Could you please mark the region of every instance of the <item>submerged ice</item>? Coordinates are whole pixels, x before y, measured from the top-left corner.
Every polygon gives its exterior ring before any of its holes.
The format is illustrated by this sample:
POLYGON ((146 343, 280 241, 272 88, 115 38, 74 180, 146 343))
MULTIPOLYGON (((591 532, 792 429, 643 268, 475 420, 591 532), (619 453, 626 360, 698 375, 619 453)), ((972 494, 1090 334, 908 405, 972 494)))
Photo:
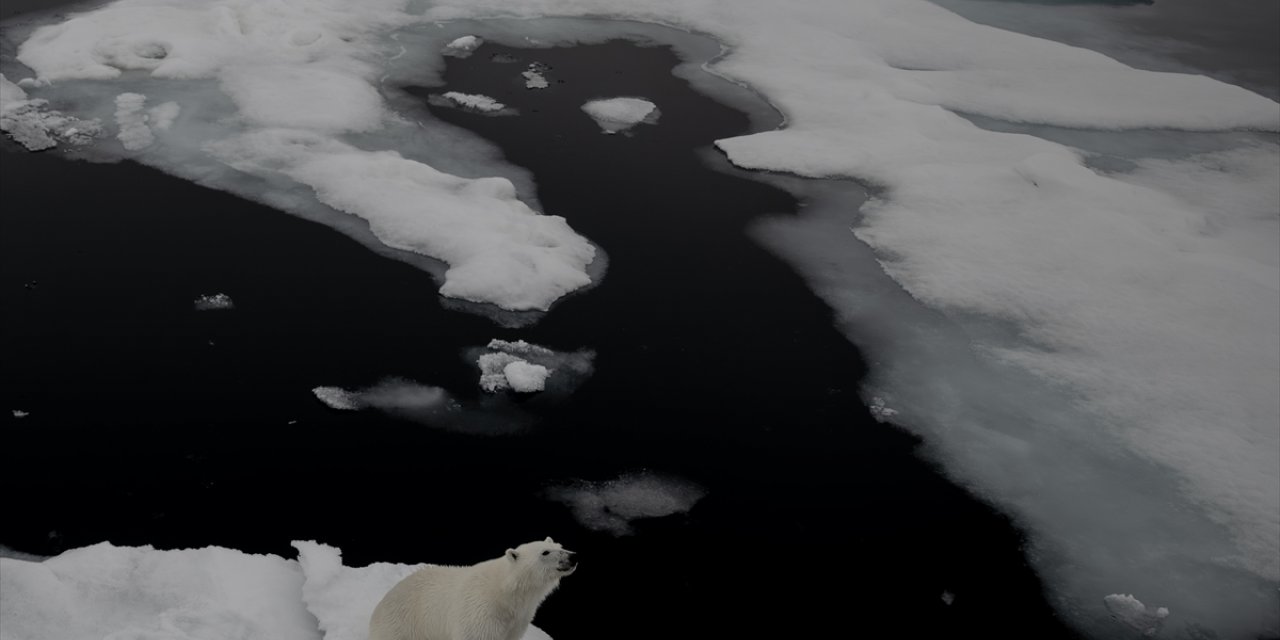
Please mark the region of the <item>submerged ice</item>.
POLYGON ((632 524, 635 520, 661 517, 688 512, 706 493, 702 487, 681 479, 646 472, 625 475, 612 480, 601 482, 579 481, 550 489, 546 493, 547 497, 568 507, 576 519, 587 528, 620 536, 634 534, 632 524))
MULTIPOLYGON (((8 106, 39 99, 80 119, 114 122, 117 94, 134 93, 183 105, 179 120, 140 157, 146 162, 322 220, 330 209, 357 215, 382 242, 448 262, 443 293, 515 309, 537 309, 586 284, 595 249, 562 220, 536 214, 502 162, 420 114, 396 108, 381 75, 434 64, 451 40, 483 30, 451 31, 432 22, 495 16, 610 16, 655 22, 714 35, 734 48, 710 70, 758 89, 786 115, 785 128, 718 141, 717 147, 737 166, 817 178, 853 178, 878 189, 864 206, 841 198, 806 208, 802 217, 760 224, 755 235, 793 262, 835 311, 842 328, 877 361, 866 396, 879 398, 880 416, 918 432, 949 474, 1009 511, 1031 532, 1031 554, 1063 616, 1093 635, 1113 634, 1116 591, 1169 608, 1165 629, 1209 629, 1223 639, 1280 633, 1280 530, 1280 370, 1280 199, 1275 136, 1260 135, 1213 150, 1155 156, 1137 149, 1124 170, 1100 170, 1079 133, 1061 138, 989 130, 974 123, 978 116, 1033 125, 1097 129, 1123 140, 1129 129, 1280 131, 1280 105, 1258 95, 1204 77, 1134 70, 1097 53, 973 24, 921 0, 830 0, 667 3, 648 0, 437 0, 412 17, 394 0, 363 3, 357 11, 335 3, 253 4, 229 0, 198 5, 158 0, 125 0, 32 32, 5 74, 35 73, 21 99, 4 84, 4 124, 56 138, 69 130, 8 106)), ((599 487, 578 495, 582 511, 618 530, 599 487)), ((563 23, 536 35, 545 42, 579 42, 594 29, 563 23)), ((540 67, 524 72, 530 87, 549 86, 540 67)), ((549 369, 548 391, 563 368, 524 358, 549 369)), ((820 200, 813 183, 796 189, 820 200)))

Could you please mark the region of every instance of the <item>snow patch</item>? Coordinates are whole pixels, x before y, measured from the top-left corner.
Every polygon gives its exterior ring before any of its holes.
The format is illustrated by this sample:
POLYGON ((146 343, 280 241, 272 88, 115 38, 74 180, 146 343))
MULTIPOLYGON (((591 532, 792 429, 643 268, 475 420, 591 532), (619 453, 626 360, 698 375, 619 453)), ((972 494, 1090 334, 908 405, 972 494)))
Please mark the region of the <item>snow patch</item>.
POLYGON ((115 101, 117 106, 115 113, 115 119, 119 128, 117 136, 125 149, 132 151, 144 149, 152 145, 154 138, 151 128, 147 125, 147 115, 144 111, 146 96, 135 93, 124 93, 117 96, 115 101))

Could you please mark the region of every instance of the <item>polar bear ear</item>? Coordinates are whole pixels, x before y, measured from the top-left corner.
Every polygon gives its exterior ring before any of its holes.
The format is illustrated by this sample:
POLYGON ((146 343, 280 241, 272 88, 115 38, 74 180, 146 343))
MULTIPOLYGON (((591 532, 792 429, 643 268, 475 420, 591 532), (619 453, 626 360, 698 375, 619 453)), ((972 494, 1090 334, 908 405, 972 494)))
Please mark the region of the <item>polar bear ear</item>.
POLYGON ((506 555, 510 560, 514 562, 518 559, 518 553, 513 549, 506 549, 506 555))
POLYGON ((554 543, 554 541, 549 535, 545 540, 546 543, 554 543))

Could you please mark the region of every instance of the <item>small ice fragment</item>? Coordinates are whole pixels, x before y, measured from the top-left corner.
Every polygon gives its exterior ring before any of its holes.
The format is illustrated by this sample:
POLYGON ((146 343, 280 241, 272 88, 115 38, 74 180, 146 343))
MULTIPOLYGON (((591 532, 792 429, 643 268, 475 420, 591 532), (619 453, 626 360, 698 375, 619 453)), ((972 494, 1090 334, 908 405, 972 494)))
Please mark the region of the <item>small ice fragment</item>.
POLYGON ((628 129, 640 123, 655 124, 660 113, 655 104, 643 98, 619 98, 592 100, 583 105, 581 109, 594 119, 604 132, 610 134, 628 129))
POLYGON ((871 404, 868 408, 873 417, 880 422, 885 422, 897 415, 898 411, 887 406, 884 399, 878 396, 872 398, 871 404))
POLYGON ((947 606, 951 605, 954 601, 955 597, 952 593, 948 591, 944 591, 941 595, 941 599, 947 606))
POLYGON ((629 535, 634 532, 631 526, 632 520, 663 517, 688 512, 707 492, 699 486, 679 478, 661 476, 646 472, 621 476, 617 479, 596 483, 579 481, 566 485, 552 488, 546 492, 545 497, 568 506, 580 524, 592 530, 605 531, 617 536, 629 535))
POLYGON ((458 38, 446 44, 443 54, 463 58, 468 56, 484 43, 483 39, 473 35, 466 35, 458 38))
POLYGON ((486 353, 479 356, 477 363, 481 371, 481 375, 479 383, 483 390, 491 393, 506 389, 510 386, 505 374, 506 366, 520 359, 508 353, 486 353))
POLYGON ((221 293, 210 295, 203 295, 197 298, 194 302, 195 309, 200 311, 219 310, 229 310, 234 308, 233 300, 227 294, 221 293))
POLYGON ((13 417, 17 419, 21 419, 26 417, 30 415, 29 412, 17 409, 13 409, 12 412, 13 417))
POLYGON ((355 410, 360 407, 352 393, 340 387, 322 386, 311 389, 316 398, 331 408, 339 410, 355 410))
POLYGON ((474 110, 484 112, 495 112, 500 111, 506 107, 506 105, 488 96, 480 94, 469 94, 453 91, 443 93, 443 97, 455 104, 474 110))
POLYGON ((543 89, 548 88, 549 84, 543 72, 549 68, 541 63, 535 62, 530 64, 527 70, 521 73, 526 81, 526 88, 531 89, 543 89))
POLYGON ((523 360, 514 360, 506 365, 503 370, 504 375, 511 388, 515 391, 523 393, 541 392, 545 387, 545 382, 550 373, 546 367, 530 363, 523 360))
POLYGON ((1145 636, 1154 636, 1159 632, 1165 619, 1169 614, 1169 610, 1164 607, 1157 608, 1153 611, 1149 610, 1144 604, 1132 595, 1124 594, 1112 594, 1104 597, 1104 603, 1109 611, 1112 618, 1140 632, 1145 636))

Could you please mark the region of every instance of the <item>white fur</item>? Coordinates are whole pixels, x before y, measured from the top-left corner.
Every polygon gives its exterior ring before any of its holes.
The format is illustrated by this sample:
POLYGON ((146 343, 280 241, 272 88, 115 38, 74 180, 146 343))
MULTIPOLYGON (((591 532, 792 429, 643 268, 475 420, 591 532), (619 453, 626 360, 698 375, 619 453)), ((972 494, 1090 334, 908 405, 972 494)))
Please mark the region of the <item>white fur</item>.
POLYGON ((519 640, 527 630, 539 605, 558 585, 561 578, 573 572, 572 553, 548 537, 545 541, 523 544, 500 557, 470 566, 427 566, 406 577, 388 592, 374 610, 369 627, 369 640, 519 640))

